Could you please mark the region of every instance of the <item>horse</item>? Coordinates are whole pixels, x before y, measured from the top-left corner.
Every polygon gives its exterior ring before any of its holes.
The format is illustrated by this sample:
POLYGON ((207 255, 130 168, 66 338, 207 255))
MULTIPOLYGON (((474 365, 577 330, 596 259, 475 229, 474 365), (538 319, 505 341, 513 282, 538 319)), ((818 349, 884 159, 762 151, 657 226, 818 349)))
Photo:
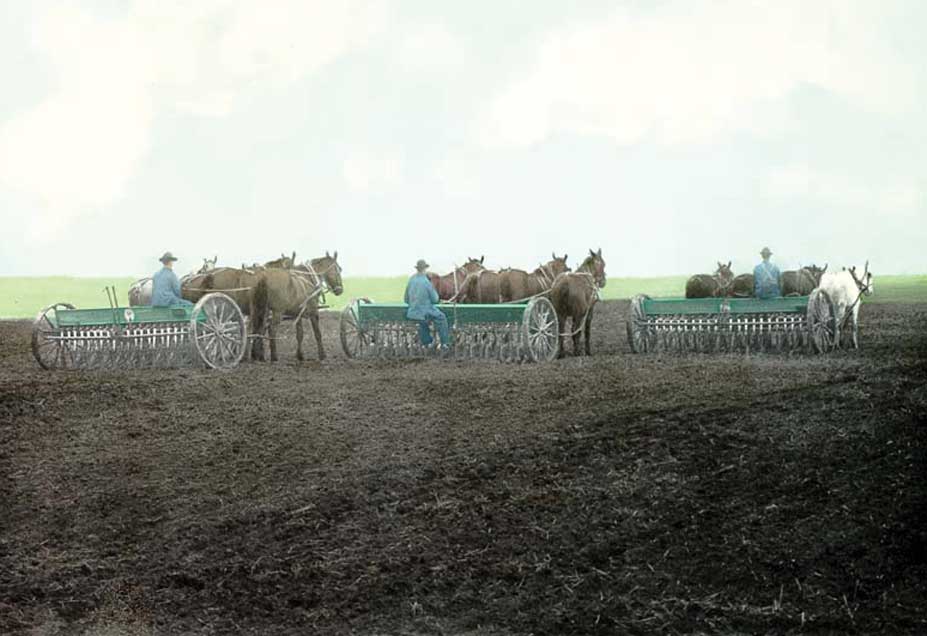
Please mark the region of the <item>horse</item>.
POLYGON ((250 305, 251 289, 257 282, 258 274, 268 268, 285 269, 292 267, 295 257, 295 251, 291 257, 283 255, 278 259, 267 262, 263 265, 256 265, 249 268, 244 266, 240 269, 225 267, 199 274, 182 283, 182 297, 194 303, 211 291, 218 291, 226 294, 238 305, 244 315, 250 315, 250 305))
POLYGON ((718 261, 718 268, 714 275, 698 274, 689 278, 686 284, 685 295, 686 298, 705 298, 727 296, 734 278, 730 260, 726 265, 718 261))
MULTIPOLYGON (((322 283, 337 296, 343 294, 343 284, 341 276, 341 268, 337 261, 338 255, 337 249, 332 256, 327 251, 324 257, 313 259, 295 267, 296 270, 307 272, 317 284, 322 283)), ((304 312, 308 315, 316 339, 319 361, 325 360, 326 356, 322 341, 322 336, 319 321, 319 296, 315 295, 309 301, 304 312)), ((298 320, 296 329, 298 342, 302 341, 302 321, 298 320)), ((271 340, 271 351, 272 359, 275 359, 275 340, 271 340)), ((303 360, 300 346, 297 354, 298 359, 303 360)), ((288 313, 289 317, 298 317, 288 313)))
POLYGON ((859 349, 858 332, 858 324, 859 302, 863 295, 870 296, 874 290, 873 274, 868 270, 869 263, 867 260, 862 276, 857 276, 855 266, 836 273, 826 273, 821 276, 819 287, 827 293, 835 309, 836 319, 835 342, 838 348, 841 344, 841 331, 846 323, 850 323, 852 344, 855 349, 859 349))
POLYGON ((498 304, 502 302, 502 277, 508 270, 497 271, 482 269, 469 274, 460 285, 459 292, 449 300, 454 302, 467 303, 498 304))
MULTIPOLYGON (((151 304, 153 280, 151 277, 146 277, 133 282, 128 291, 129 306, 146 306, 151 304)), ((212 259, 203 258, 203 264, 197 272, 187 274, 180 279, 181 287, 190 280, 197 276, 216 269, 216 264, 218 259, 216 254, 212 259)))
POLYGON ((559 275, 571 271, 567 263, 567 255, 559 257, 552 253, 552 260, 545 264, 541 265, 531 273, 518 269, 508 269, 501 272, 500 292, 501 302, 511 302, 523 300, 540 294, 550 289, 559 275))
POLYGON ((819 268, 815 265, 804 267, 796 271, 787 271, 782 273, 780 277, 780 292, 782 296, 808 296, 819 285, 822 275, 827 271, 827 263, 823 269, 819 268))
POLYGON ((484 269, 483 264, 485 256, 481 256, 480 260, 469 257, 467 262, 450 273, 442 276, 432 272, 427 272, 426 275, 436 290, 441 300, 450 300, 457 294, 463 282, 469 274, 479 271, 484 269))
POLYGON ((289 269, 293 268, 296 263, 296 253, 294 250, 290 257, 289 257, 282 253, 280 258, 266 262, 263 266, 267 268, 289 269))
POLYGON ((737 275, 730 285, 730 296, 740 298, 749 298, 755 296, 755 279, 752 273, 737 275))
POLYGON ((558 334, 559 344, 558 357, 564 357, 564 335, 572 335, 573 343, 573 352, 575 356, 583 355, 580 346, 580 334, 585 333, 585 355, 591 356, 590 340, 594 306, 598 300, 598 290, 606 286, 605 264, 600 247, 596 253, 590 249, 589 254, 575 272, 567 272, 560 275, 554 283, 550 291, 550 299, 556 312, 561 331, 565 328, 567 319, 570 319, 573 332, 569 334, 562 332, 558 334))
MULTIPOLYGON (((276 332, 280 322, 285 315, 296 319, 297 360, 304 360, 302 345, 304 332, 302 324, 303 315, 308 314, 313 325, 319 352, 319 360, 325 359, 318 322, 318 296, 328 288, 338 296, 344 291, 336 251, 333 256, 329 254, 290 269, 268 268, 256 273, 257 280, 250 293, 250 302, 252 310, 252 334, 263 335, 266 330, 270 341, 271 361, 277 362, 276 332)), ((264 360, 263 343, 259 338, 252 347, 252 359, 264 360)))

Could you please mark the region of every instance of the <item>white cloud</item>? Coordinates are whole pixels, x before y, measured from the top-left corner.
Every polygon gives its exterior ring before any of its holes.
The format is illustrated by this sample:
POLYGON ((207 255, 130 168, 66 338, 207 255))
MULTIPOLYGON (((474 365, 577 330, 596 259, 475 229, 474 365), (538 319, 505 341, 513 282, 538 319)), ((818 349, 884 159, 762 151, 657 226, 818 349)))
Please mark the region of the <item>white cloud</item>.
POLYGON ((32 196, 41 206, 31 221, 34 238, 49 238, 82 216, 119 199, 151 145, 151 131, 158 114, 168 109, 206 116, 222 116, 235 110, 242 101, 288 85, 320 69, 354 47, 363 46, 383 27, 385 12, 383 3, 280 1, 271 3, 230 0, 205 0, 194 3, 159 0, 140 0, 118 15, 100 15, 89 9, 62 4, 34 11, 33 45, 50 63, 55 88, 37 106, 0 125, 0 184, 32 196))
POLYGON ((342 161, 342 174, 345 182, 349 188, 355 191, 379 194, 395 188, 403 182, 403 161, 401 155, 384 153, 380 154, 370 152, 365 150, 357 149, 348 154, 342 161))
POLYGON ((741 1, 670 4, 645 14, 619 10, 602 22, 574 25, 551 32, 538 46, 533 66, 493 101, 479 122, 479 136, 486 146, 533 144, 559 132, 609 136, 623 145, 648 137, 667 144, 704 142, 724 133, 747 130, 755 134, 772 134, 787 121, 785 97, 801 85, 813 85, 841 94, 868 109, 889 114, 913 111, 917 103, 911 69, 879 34, 874 16, 879 6, 854 3, 786 1, 771 3, 751 3, 741 1))
POLYGON ((912 180, 899 177, 888 182, 867 180, 819 170, 806 165, 793 165, 774 168, 767 176, 764 185, 766 195, 773 197, 801 200, 819 206, 826 206, 845 212, 852 212, 854 218, 859 218, 859 210, 883 217, 910 218, 922 217, 927 211, 927 195, 922 187, 912 180))
POLYGON ((399 64, 404 70, 415 71, 453 71, 466 63, 467 54, 462 41, 444 25, 435 23, 414 25, 406 30, 396 51, 396 57, 399 64))

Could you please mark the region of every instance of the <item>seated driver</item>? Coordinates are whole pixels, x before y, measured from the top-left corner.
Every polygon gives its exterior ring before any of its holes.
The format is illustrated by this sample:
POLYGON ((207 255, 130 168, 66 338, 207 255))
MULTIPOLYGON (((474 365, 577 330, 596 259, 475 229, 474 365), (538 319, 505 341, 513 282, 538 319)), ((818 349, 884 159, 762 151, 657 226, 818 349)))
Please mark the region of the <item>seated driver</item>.
POLYGON ((161 270, 154 274, 152 281, 152 288, 151 305, 156 307, 183 306, 193 306, 193 303, 181 297, 181 285, 176 275, 173 271, 173 263, 179 260, 168 251, 159 259, 163 266, 161 270))
POLYGON ((405 292, 404 301, 408 305, 407 319, 419 321, 419 330, 421 343, 426 347, 433 344, 429 323, 433 322, 436 326, 439 334, 442 350, 450 345, 447 316, 435 306, 439 301, 439 296, 425 273, 429 266, 425 260, 419 259, 415 267, 417 273, 410 278, 405 292))

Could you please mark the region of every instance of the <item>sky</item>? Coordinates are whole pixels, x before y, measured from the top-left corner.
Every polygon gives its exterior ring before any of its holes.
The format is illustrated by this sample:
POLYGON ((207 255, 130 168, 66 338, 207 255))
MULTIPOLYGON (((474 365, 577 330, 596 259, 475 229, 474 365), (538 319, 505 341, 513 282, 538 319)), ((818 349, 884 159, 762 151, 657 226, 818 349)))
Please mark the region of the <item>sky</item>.
POLYGON ((268 260, 295 250, 299 260, 338 250, 345 277, 409 273, 419 257, 440 271, 484 254, 488 266, 532 268, 555 252, 576 265, 590 249, 602 249, 610 277, 703 273, 730 259, 737 273, 751 269, 767 244, 780 266, 870 264, 875 273, 927 273, 927 2, 838 0, 585 2, 478 0, 468 2, 259 0, 96 0, 92 2, 0 2, 0 231, 0 275, 143 275, 155 270, 162 251, 174 251, 184 272, 217 254, 221 266, 268 260))

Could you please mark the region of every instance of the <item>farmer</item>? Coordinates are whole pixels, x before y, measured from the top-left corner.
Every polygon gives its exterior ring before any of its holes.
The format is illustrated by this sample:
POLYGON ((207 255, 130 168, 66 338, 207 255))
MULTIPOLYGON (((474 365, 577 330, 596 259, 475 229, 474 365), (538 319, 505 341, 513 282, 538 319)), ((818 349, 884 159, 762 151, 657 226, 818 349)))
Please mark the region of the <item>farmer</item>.
POLYGON ((163 268, 152 277, 152 288, 151 305, 164 307, 180 305, 192 307, 193 303, 181 297, 181 285, 176 275, 173 271, 173 263, 178 260, 171 252, 167 250, 159 260, 163 264, 163 268))
POLYGON ((761 252, 762 262, 755 267, 754 272, 755 297, 762 299, 777 297, 781 295, 779 286, 780 274, 779 268, 769 260, 772 253, 768 247, 764 247, 761 252))
POLYGON ((429 326, 430 321, 435 323, 439 334, 441 343, 441 349, 446 349, 449 344, 449 335, 447 318, 435 305, 439 300, 438 294, 425 273, 429 266, 425 260, 419 259, 415 266, 416 274, 411 277, 405 290, 404 301, 408 305, 407 319, 419 321, 419 329, 421 342, 426 347, 432 345, 433 341, 429 326))

